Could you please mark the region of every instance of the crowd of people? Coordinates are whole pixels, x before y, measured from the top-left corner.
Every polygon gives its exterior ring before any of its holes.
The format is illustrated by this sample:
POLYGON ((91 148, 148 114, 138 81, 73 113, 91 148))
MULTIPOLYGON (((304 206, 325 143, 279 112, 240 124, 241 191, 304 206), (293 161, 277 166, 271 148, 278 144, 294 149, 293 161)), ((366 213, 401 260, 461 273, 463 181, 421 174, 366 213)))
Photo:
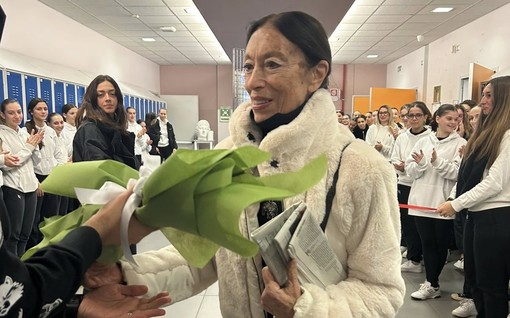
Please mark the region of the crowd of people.
POLYGON ((423 300, 440 297, 440 276, 450 250, 459 250, 460 258, 453 266, 465 273, 463 290, 451 295, 452 299, 460 301, 459 306, 451 312, 455 317, 507 317, 508 309, 509 251, 491 243, 499 239, 507 245, 509 236, 499 232, 496 224, 509 224, 504 213, 508 211, 510 190, 506 178, 509 172, 500 165, 510 153, 508 147, 507 134, 509 127, 506 116, 500 115, 510 107, 510 77, 499 77, 491 80, 485 88, 479 105, 470 99, 455 105, 447 104, 440 105, 432 115, 425 103, 418 101, 397 108, 383 105, 378 108, 374 120, 369 119, 375 115, 371 112, 362 115, 358 110, 350 116, 337 111, 338 123, 349 128, 355 137, 364 140, 373 147, 393 165, 398 176, 397 184, 401 223, 401 245, 404 261, 401 265, 401 272, 425 273, 425 281, 418 290, 411 294, 412 299, 423 300), (489 138, 496 138, 498 142, 488 143, 489 138))
MULTIPOLYGON (((510 153, 510 77, 495 78, 485 87, 480 105, 442 105, 432 114, 424 103, 417 101, 399 108, 383 105, 373 112, 346 114, 337 112, 327 89, 332 59, 326 31, 316 19, 303 12, 285 12, 264 17, 249 25, 244 63, 245 87, 251 99, 235 108, 229 124, 230 136, 217 145, 217 149, 233 149, 245 146, 256 147, 271 154, 270 159, 254 168, 254 175, 265 176, 296 171, 321 154, 327 157, 327 173, 321 181, 303 194, 291 198, 251 205, 242 212, 239 224, 241 232, 248 238, 252 231, 298 201, 303 201, 314 218, 321 224, 331 248, 346 272, 346 278, 325 288, 300 281, 295 260, 288 264, 288 282, 282 286, 278 284, 260 256, 245 258, 222 247, 204 268, 191 267, 173 246, 135 255, 137 266, 123 260, 113 265, 92 264, 101 251, 101 245, 118 244, 118 226, 121 209, 131 190, 106 205, 83 226, 73 231, 59 244, 43 249, 23 264, 19 259, 33 239, 35 245, 41 239, 37 229, 40 218, 69 211, 73 201, 43 193, 40 184, 56 166, 70 162, 111 159, 138 169, 148 154, 159 155, 164 162, 177 148, 173 127, 168 121, 166 108, 146 115, 145 121, 136 122, 136 109, 124 106, 121 89, 112 77, 100 74, 88 85, 81 106, 65 105, 62 114, 49 113, 47 102, 35 98, 27 105, 31 120, 22 128, 22 108, 17 100, 7 99, 2 102, 0 112, 0 167, 3 174, 0 196, 0 252, 2 256, 0 276, 11 289, 26 287, 27 293, 10 293, 9 306, 0 308, 1 316, 17 316, 21 313, 45 317, 60 312, 82 280, 90 291, 75 307, 78 317, 150 317, 164 314, 160 306, 195 295, 218 281, 221 313, 225 317, 395 317, 404 300, 405 286, 401 271, 422 272, 424 260, 425 282, 410 296, 418 301, 440 297, 440 275, 444 266, 448 249, 457 248, 463 252, 464 290, 454 295, 462 301, 453 314, 462 318, 478 312, 478 317, 503 318, 508 314, 509 242, 510 171, 507 164, 510 153), (407 261, 401 262, 404 248, 407 253, 407 261), (146 292, 150 298, 139 299, 146 292)), ((132 243, 154 230, 143 226, 135 220, 130 230, 137 234, 132 243)))

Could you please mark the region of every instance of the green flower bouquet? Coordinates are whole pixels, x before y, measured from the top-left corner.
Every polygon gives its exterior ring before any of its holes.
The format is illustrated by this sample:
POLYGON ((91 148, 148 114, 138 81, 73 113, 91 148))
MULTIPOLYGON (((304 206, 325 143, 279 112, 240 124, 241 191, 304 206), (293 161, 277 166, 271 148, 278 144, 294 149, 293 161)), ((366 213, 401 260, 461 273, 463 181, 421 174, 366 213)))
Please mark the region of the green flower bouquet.
MULTIPOLYGON (((258 251, 257 245, 243 236, 239 228, 239 219, 244 207, 266 200, 278 200, 302 193, 322 179, 326 171, 326 157, 322 155, 310 162, 299 171, 257 178, 252 172, 256 165, 270 159, 270 154, 250 146, 231 150, 178 150, 147 177, 141 191, 141 203, 134 213, 140 222, 152 227, 159 228, 162 232, 189 263, 196 267, 204 267, 221 245, 245 257, 253 257, 258 251)), ((126 187, 129 180, 139 178, 139 172, 119 162, 109 160, 73 163, 56 167, 42 184, 44 192, 76 198, 75 188, 98 189, 107 181, 126 187)), ((97 204, 85 204, 76 210, 64 216, 56 216, 45 220, 41 225, 41 232, 44 236, 43 242, 28 251, 22 258, 26 259, 41 248, 59 241, 68 233, 82 224, 98 211, 101 205, 97 204)), ((109 263, 117 261, 122 255, 121 247, 104 247, 99 261, 109 263)))

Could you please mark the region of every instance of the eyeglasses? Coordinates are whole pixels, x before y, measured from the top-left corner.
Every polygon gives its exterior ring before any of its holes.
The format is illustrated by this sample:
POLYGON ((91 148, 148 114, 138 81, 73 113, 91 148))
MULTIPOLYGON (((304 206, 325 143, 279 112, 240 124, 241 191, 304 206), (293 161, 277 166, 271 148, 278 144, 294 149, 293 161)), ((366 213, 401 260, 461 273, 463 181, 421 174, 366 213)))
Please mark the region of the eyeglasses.
POLYGON ((424 114, 409 114, 404 116, 408 117, 410 119, 418 119, 422 118, 424 114))

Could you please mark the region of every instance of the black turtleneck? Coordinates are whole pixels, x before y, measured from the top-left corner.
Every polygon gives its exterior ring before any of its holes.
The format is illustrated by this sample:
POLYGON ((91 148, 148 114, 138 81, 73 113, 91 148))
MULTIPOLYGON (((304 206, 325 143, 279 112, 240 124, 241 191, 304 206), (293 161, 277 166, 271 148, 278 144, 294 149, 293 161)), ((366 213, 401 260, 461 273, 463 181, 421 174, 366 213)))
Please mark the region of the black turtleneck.
MULTIPOLYGON (((285 114, 278 113, 267 119, 261 122, 256 124, 261 130, 263 139, 269 132, 282 125, 288 124, 296 118, 300 113, 308 100, 307 99, 304 103, 289 113, 285 114)), ((254 114, 252 109, 249 115, 254 122, 254 114)))

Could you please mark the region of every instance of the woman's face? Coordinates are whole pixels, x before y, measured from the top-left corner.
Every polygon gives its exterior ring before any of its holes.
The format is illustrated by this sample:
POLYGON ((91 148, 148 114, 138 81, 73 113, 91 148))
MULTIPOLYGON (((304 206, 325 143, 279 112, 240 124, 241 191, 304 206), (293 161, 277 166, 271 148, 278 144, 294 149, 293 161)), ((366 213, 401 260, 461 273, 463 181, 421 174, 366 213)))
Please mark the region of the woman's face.
POLYGON ((357 121, 357 125, 360 129, 364 130, 366 128, 366 124, 367 124, 365 120, 366 119, 360 118, 358 118, 357 121))
POLYGON ((17 129, 21 123, 23 116, 21 109, 21 107, 19 103, 15 102, 16 103, 10 103, 5 106, 5 110, 4 112, 0 112, 1 116, 5 121, 7 126, 13 129, 17 129))
POLYGON ((389 110, 386 108, 383 108, 379 109, 377 114, 379 119, 379 122, 384 125, 387 125, 389 122, 389 110))
POLYGON ((413 107, 408 110, 407 117, 408 124, 411 129, 416 132, 423 130, 424 125, 427 118, 426 116, 419 107, 413 107))
POLYGON ((457 109, 458 117, 457 121, 459 125, 461 122, 462 124, 464 113, 462 109, 457 109))
POLYGON ((69 111, 64 115, 67 123, 68 123, 74 126, 75 124, 76 115, 78 110, 78 108, 76 107, 72 107, 74 108, 69 109, 69 111))
POLYGON ((59 137, 64 127, 64 122, 62 116, 59 115, 55 115, 51 117, 50 121, 50 125, 56 132, 59 137))
POLYGON ((48 107, 46 103, 44 102, 39 102, 30 113, 33 119, 36 121, 42 122, 46 120, 48 115, 48 107))
POLYGON ((402 108, 399 115, 400 121, 400 122, 404 124, 404 127, 409 127, 409 118, 407 117, 408 113, 408 109, 406 108, 402 108))
POLYGON ((469 122, 474 131, 475 130, 476 130, 479 118, 481 111, 481 107, 477 106, 474 106, 469 113, 469 122))
POLYGON ((449 134, 457 129, 458 123, 458 112, 456 111, 447 111, 441 116, 436 116, 436 121, 438 124, 438 131, 440 131, 444 133, 449 134))
POLYGON ((399 113, 397 109, 392 108, 391 110, 393 113, 393 117, 396 122, 399 122, 399 113))
POLYGON ((318 89, 326 73, 319 82, 316 78, 315 67, 309 68, 302 51, 284 37, 280 32, 270 25, 265 25, 253 33, 247 45, 244 64, 245 78, 245 87, 250 96, 255 122, 261 122, 279 113, 286 114, 292 111, 301 105, 311 93, 318 89))
POLYGON ((110 115, 114 114, 117 108, 118 102, 115 89, 112 83, 108 81, 104 81, 97 86, 97 104, 106 114, 110 115))
POLYGON ((487 84, 489 85, 486 85, 483 91, 482 98, 480 104, 482 111, 484 115, 489 115, 493 108, 492 90, 491 85, 492 84, 487 84))

